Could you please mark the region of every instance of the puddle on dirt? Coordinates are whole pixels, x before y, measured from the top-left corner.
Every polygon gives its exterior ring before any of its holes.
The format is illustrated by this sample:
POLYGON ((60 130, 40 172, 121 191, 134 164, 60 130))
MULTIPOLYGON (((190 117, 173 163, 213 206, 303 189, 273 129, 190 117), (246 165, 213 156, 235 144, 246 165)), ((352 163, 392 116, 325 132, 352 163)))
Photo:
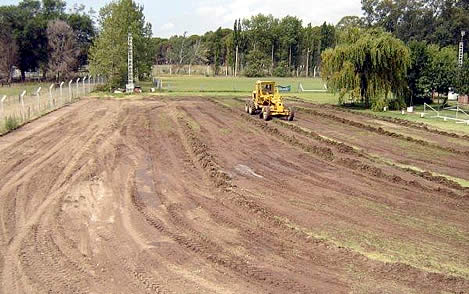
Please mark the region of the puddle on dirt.
POLYGON ((161 204, 157 194, 154 189, 153 176, 152 170, 150 162, 151 162, 151 158, 147 154, 144 160, 141 164, 141 167, 136 170, 136 187, 138 195, 143 203, 148 207, 153 208, 157 208, 161 204))
POLYGON ((245 165, 237 164, 239 165, 235 166, 235 170, 242 175, 249 176, 253 176, 259 178, 264 178, 264 177, 256 173, 249 167, 245 165))

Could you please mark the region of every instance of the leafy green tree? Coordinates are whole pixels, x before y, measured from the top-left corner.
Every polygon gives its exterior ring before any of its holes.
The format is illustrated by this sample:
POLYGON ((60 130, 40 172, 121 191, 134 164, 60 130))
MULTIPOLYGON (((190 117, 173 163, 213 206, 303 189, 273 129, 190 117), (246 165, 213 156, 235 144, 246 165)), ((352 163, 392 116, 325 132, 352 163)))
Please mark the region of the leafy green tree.
POLYGON ((457 72, 457 56, 456 49, 452 47, 447 47, 441 48, 437 45, 429 45, 426 50, 428 58, 427 62, 426 62, 421 75, 417 82, 419 87, 434 96, 435 93, 446 95, 451 87, 455 87, 457 72))
POLYGON ((146 74, 150 73, 154 52, 151 47, 151 25, 144 20, 143 7, 139 5, 132 0, 118 0, 107 5, 101 9, 99 19, 101 30, 90 50, 90 70, 93 75, 99 74, 103 74, 107 76, 109 85, 113 87, 123 86, 127 78, 127 45, 128 33, 132 33, 134 48, 134 72, 141 78, 146 74))
POLYGON ((94 35, 94 29, 91 17, 82 11, 72 11, 69 15, 65 11, 65 1, 61 0, 22 0, 16 5, 4 6, 0 6, 0 18, 3 24, 2 28, 8 28, 11 32, 14 39, 18 46, 18 61, 16 65, 21 70, 23 79, 26 71, 42 69, 44 74, 48 71, 49 55, 48 38, 46 32, 49 21, 62 20, 68 23, 72 28, 78 37, 77 46, 80 50, 79 62, 75 69, 80 66, 86 64, 89 46, 94 35))
POLYGON ((96 31, 91 16, 84 11, 84 6, 81 6, 76 9, 66 16, 64 20, 68 23, 73 30, 77 38, 77 44, 80 54, 79 52, 77 67, 78 68, 88 64, 88 54, 93 40, 96 35, 96 31))
MULTIPOLYGON (((13 65, 14 67, 17 63, 18 59, 18 47, 16 41, 13 36, 12 32, 8 29, 0 30, 0 52, 2 52, 0 55, 0 78, 6 78, 8 82, 11 82, 13 65)), ((5 29, 7 24, 3 24, 0 18, 0 26, 5 29)))
POLYGON ((352 27, 356 27, 360 28, 364 26, 362 18, 361 18, 357 16, 345 16, 337 23, 336 28, 338 30, 344 30, 352 27))
POLYGON ((324 22, 320 29, 321 37, 321 52, 328 48, 334 48, 336 44, 336 34, 335 27, 332 25, 325 22, 324 22))
POLYGON ((263 52, 258 48, 254 49, 256 50, 251 50, 247 56, 247 66, 244 72, 245 75, 249 77, 260 77, 265 76, 268 69, 267 69, 270 63, 269 56, 263 52))
POLYGON ((408 71, 408 90, 406 97, 406 102, 409 106, 413 103, 420 103, 424 101, 428 96, 428 90, 425 89, 420 81, 427 70, 426 68, 428 65, 431 59, 428 53, 427 46, 428 46, 426 42, 418 41, 412 41, 409 43, 409 47, 411 54, 411 65, 408 71))
POLYGON ((418 41, 426 41, 444 46, 455 44, 459 41, 460 32, 469 28, 469 2, 465 0, 361 0, 365 23, 369 26, 379 26, 392 33, 403 41, 408 42, 413 40, 418 41))
POLYGON ((280 60, 284 60, 288 61, 288 66, 291 68, 295 68, 299 63, 300 49, 300 45, 302 37, 302 33, 303 29, 302 25, 302 21, 296 17, 290 16, 286 16, 280 20, 278 29, 280 42, 280 60))
POLYGON ((388 106, 393 97, 402 97, 406 84, 406 78, 407 70, 410 65, 410 53, 408 47, 401 41, 390 34, 377 30, 371 31, 362 31, 361 36, 356 42, 340 44, 335 48, 324 51, 322 55, 322 66, 321 70, 323 79, 327 81, 330 89, 335 93, 339 92, 339 102, 343 103, 345 95, 349 95, 355 101, 360 101, 367 106, 371 106, 375 110, 379 110, 386 106, 388 106))

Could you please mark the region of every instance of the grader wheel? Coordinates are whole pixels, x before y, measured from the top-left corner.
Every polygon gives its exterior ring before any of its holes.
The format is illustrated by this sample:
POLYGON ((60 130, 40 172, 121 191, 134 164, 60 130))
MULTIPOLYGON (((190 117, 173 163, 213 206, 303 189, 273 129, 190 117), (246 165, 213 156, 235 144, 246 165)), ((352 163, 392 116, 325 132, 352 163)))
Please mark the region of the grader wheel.
POLYGON ((248 113, 251 115, 255 114, 255 109, 254 105, 252 101, 250 101, 248 107, 248 113))
POLYGON ((267 121, 271 119, 271 116, 270 107, 265 107, 262 112, 263 118, 266 122, 267 121))
POLYGON ((294 109, 292 108, 288 109, 290 110, 290 113, 287 118, 289 122, 290 121, 293 121, 295 113, 294 109))

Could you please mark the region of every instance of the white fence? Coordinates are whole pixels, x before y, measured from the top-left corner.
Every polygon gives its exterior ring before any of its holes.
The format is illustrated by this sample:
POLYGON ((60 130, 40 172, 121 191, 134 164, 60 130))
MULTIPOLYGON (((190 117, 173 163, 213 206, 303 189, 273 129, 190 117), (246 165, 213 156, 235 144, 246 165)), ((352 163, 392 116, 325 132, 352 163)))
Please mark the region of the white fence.
POLYGON ((424 103, 424 111, 421 115, 421 117, 438 118, 442 119, 445 121, 450 120, 454 121, 459 124, 464 124, 469 125, 469 113, 463 108, 459 104, 455 106, 445 107, 441 111, 439 107, 437 110, 428 104, 424 103))
POLYGON ((62 107, 93 91, 97 85, 104 83, 104 79, 101 77, 86 76, 65 82, 61 82, 56 84, 52 84, 46 89, 40 87, 29 93, 25 90, 20 93, 16 96, 6 96, 0 97, 0 132, 6 125, 8 120, 13 121, 17 124, 21 124, 49 112, 62 107))

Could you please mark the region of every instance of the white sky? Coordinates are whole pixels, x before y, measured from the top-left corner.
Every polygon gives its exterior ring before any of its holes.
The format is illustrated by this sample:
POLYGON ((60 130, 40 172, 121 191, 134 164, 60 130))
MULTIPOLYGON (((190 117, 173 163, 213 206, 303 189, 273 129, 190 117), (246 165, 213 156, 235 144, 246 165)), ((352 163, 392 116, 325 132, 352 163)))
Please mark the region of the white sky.
MULTIPOLYGON (((325 22, 336 24, 343 16, 352 15, 361 15, 361 0, 355 0, 241 0, 171 0, 167 1, 149 0, 135 0, 145 7, 144 11, 147 21, 152 23, 154 36, 161 37, 168 37, 175 34, 183 34, 186 30, 189 34, 201 34, 211 30, 216 30, 219 26, 232 28, 235 19, 249 17, 258 13, 271 14, 278 18, 288 15, 296 16, 303 20, 303 24, 319 25, 325 22)), ((75 4, 84 4, 87 8, 91 7, 97 11, 111 0, 65 0, 70 8, 75 4)), ((0 5, 17 4, 19 0, 0 0, 0 5)))

